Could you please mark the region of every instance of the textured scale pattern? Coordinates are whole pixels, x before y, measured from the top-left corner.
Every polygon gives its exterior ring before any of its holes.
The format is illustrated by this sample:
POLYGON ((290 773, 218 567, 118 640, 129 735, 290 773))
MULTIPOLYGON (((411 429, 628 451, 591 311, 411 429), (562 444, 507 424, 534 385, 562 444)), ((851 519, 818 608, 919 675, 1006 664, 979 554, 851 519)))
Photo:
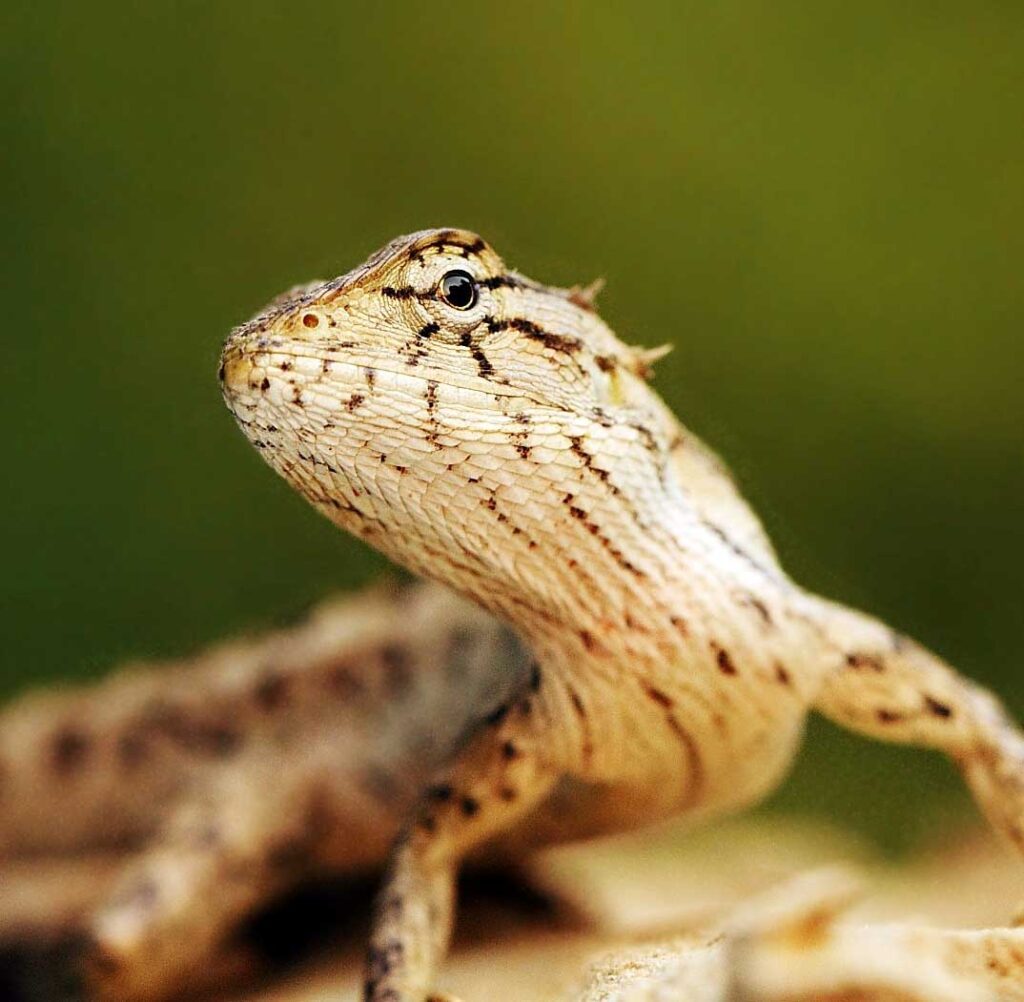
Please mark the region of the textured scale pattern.
MULTIPOLYGON (((122 1001, 177 997, 207 973, 235 927, 260 904, 311 874, 385 868, 367 952, 365 995, 370 1002, 425 1002, 431 994, 453 922, 455 874, 467 856, 517 857, 539 845, 633 828, 676 814, 696 821, 755 802, 785 775, 811 709, 871 737, 935 748, 955 761, 985 815, 1019 848, 1024 848, 1024 740, 993 698, 923 648, 878 621, 810 594, 790 580, 720 460, 673 417, 648 382, 660 350, 630 347, 615 336, 594 311, 593 288, 552 289, 510 270, 482 238, 461 230, 430 230, 397 239, 345 276, 292 289, 227 338, 218 372, 225 400, 245 434, 267 462, 329 519, 432 583, 328 606, 297 627, 206 652, 187 664, 119 675, 93 690, 25 699, 0 717, 0 856, 106 847, 129 857, 112 892, 84 917, 78 971, 86 997, 122 1001), (40 776, 60 784, 61 798, 33 797, 40 776)), ((1024 952, 1015 929, 943 935, 833 923, 839 905, 829 883, 793 891, 702 945, 678 943, 599 971, 585 998, 716 998, 857 997, 1024 999, 1024 952), (811 930, 793 967, 794 930, 811 930), (904 947, 921 960, 910 970, 897 959, 904 947)))
POLYGON ((675 419, 646 381, 652 353, 624 345, 599 318, 586 291, 551 289, 510 270, 484 240, 470 232, 440 229, 397 239, 351 273, 282 298, 227 339, 220 374, 228 406, 266 460, 328 517, 416 573, 443 582, 516 628, 538 661, 535 689, 473 735, 445 770, 396 844, 370 947, 366 995, 377 1002, 425 999, 450 926, 454 872, 461 856, 536 812, 564 777, 604 790, 580 820, 585 831, 639 824, 677 811, 703 816, 749 803, 777 784, 796 748, 806 710, 817 703, 836 720, 873 734, 942 748, 958 761, 984 810, 1018 844, 1022 843, 1022 740, 990 699, 920 648, 881 624, 808 594, 788 579, 720 461, 675 419), (468 277, 476 294, 456 303, 445 290, 468 277))

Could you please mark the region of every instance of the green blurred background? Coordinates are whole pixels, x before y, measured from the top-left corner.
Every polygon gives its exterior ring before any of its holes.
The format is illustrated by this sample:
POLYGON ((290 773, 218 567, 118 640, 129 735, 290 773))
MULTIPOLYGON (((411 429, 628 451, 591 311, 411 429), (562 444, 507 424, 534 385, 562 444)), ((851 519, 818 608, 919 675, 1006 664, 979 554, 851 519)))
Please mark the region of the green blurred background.
MULTIPOLYGON (((354 587, 382 571, 383 560, 329 526, 263 466, 222 407, 213 371, 225 332, 290 284, 345 271, 393 235, 428 226, 461 225, 481 231, 515 267, 560 285, 607 276, 602 312, 628 341, 678 346, 659 367, 658 385, 685 420, 725 454, 767 523, 790 569, 806 583, 887 617, 999 690, 1018 715, 1024 711, 1024 533, 1024 350, 1024 6, 1017 2, 729 2, 697 4, 536 5, 272 3, 8 4, 2 16, 6 306, 3 327, 2 695, 52 680, 97 677, 119 658, 179 653, 234 629, 273 621, 332 589, 354 587)), ((898 848, 945 825, 965 804, 951 769, 927 754, 872 745, 817 724, 792 780, 771 806, 826 814, 898 848)))

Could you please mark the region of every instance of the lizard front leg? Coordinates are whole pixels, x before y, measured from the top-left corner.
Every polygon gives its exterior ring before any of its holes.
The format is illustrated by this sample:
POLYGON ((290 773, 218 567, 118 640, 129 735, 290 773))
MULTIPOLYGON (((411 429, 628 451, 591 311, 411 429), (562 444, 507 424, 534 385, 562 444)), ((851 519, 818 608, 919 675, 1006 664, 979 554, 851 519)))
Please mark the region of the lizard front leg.
POLYGON ((924 648, 867 617, 823 602, 823 623, 836 665, 816 697, 815 708, 838 724, 882 740, 925 746, 944 752, 956 763, 980 808, 993 825, 1024 851, 1024 737, 991 693, 961 675, 924 648))
POLYGON ((470 849, 514 823, 548 794, 559 772, 545 757, 526 703, 521 703, 505 720, 485 722, 448 768, 444 769, 429 786, 395 844, 382 891, 377 902, 367 959, 365 994, 366 1002, 422 1002, 428 995, 437 966, 446 950, 452 922, 455 878, 459 861, 470 849))

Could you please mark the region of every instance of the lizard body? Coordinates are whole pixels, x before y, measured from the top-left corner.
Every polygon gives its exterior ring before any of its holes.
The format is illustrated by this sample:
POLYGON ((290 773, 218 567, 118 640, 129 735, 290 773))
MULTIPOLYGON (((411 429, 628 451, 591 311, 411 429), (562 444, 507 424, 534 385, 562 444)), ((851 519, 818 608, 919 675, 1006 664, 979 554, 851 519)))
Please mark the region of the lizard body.
MULTIPOLYGON (((454 874, 461 859, 484 851, 515 857, 536 845, 634 827, 672 814, 702 819, 753 802, 778 783, 794 753, 810 708, 871 736, 940 748, 956 761, 987 816, 1019 846, 1024 841, 1023 742, 993 699, 919 646, 872 619, 809 594, 789 579, 719 459, 676 420, 646 382, 654 352, 627 347, 597 317, 588 290, 549 288, 510 271, 482 239, 463 231, 441 229, 398 239, 344 277, 291 290, 227 338, 219 371, 225 400, 262 456, 329 518, 422 576, 437 579, 497 618, 428 585, 401 596, 362 598, 318 612, 305 626, 202 654, 190 667, 113 679, 95 691, 22 701, 0 719, 0 855, 70 850, 111 840, 135 853, 114 893, 87 919, 85 956, 92 995, 119 1000, 166 997, 207 965, 229 930, 260 903, 307 874, 381 866, 392 845, 369 950, 366 995, 377 1002, 420 1002, 427 997, 451 927, 454 874), (43 774, 61 783, 61 799, 31 795, 43 774)), ((965 960, 1013 982, 1008 997, 1024 997, 1024 975, 1005 961, 1019 947, 1014 933, 963 939, 965 960)), ((731 997, 726 968, 700 985, 709 998, 731 997)))
POLYGON ((436 778, 396 843, 371 939, 366 994, 379 1002, 422 1002, 448 938, 455 867, 467 851, 516 827, 544 831, 551 820, 560 834, 624 827, 683 811, 701 817, 750 803, 776 785, 795 751, 807 709, 816 706, 841 723, 881 737, 938 747, 956 759, 983 809, 1019 845, 1022 841, 1022 741, 993 700, 917 645, 872 619, 804 592, 783 573, 755 517, 714 455, 676 421, 645 379, 649 354, 623 344, 599 318, 585 292, 549 288, 510 270, 482 239, 462 230, 437 230, 399 238, 345 276, 292 291, 228 337, 219 373, 228 405, 263 458, 332 520, 419 575, 439 580, 515 627, 538 661, 530 690, 486 719, 436 778), (584 785, 598 805, 576 817, 572 799, 560 796, 567 782, 584 785))

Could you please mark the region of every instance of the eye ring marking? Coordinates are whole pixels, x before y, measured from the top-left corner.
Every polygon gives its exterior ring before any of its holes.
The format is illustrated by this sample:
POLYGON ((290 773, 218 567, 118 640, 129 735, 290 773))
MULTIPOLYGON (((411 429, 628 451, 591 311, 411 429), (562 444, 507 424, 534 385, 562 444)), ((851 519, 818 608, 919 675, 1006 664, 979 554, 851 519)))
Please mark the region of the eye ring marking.
POLYGON ((470 310, 476 303, 478 299, 478 288, 475 278, 464 270, 453 270, 444 274, 439 283, 438 288, 439 298, 449 306, 460 311, 470 310))

